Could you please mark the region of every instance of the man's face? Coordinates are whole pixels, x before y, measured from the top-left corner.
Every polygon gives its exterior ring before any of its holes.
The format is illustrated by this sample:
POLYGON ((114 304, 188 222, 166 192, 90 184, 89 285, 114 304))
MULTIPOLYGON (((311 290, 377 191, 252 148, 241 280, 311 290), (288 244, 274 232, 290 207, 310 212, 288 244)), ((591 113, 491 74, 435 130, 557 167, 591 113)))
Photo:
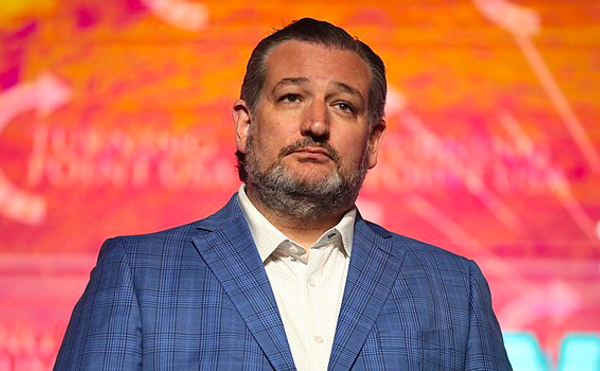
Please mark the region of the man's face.
POLYGON ((376 164, 378 150, 384 127, 376 124, 370 131, 368 119, 368 96, 371 79, 371 73, 365 62, 354 52, 297 41, 287 41, 272 49, 266 61, 266 81, 254 112, 250 112, 243 101, 237 101, 233 116, 236 122, 237 148, 240 152, 245 153, 251 169, 247 168, 247 172, 256 171, 264 174, 275 170, 289 181, 302 185, 305 191, 312 185, 318 188, 355 177, 360 170, 364 172, 376 164))

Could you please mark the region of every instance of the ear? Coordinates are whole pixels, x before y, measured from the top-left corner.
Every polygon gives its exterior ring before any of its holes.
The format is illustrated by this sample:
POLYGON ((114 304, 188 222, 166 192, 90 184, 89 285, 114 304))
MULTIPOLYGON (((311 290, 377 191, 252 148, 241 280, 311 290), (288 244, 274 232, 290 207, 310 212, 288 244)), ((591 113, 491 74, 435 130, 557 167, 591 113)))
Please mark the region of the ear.
POLYGON ((373 126, 370 136, 368 140, 369 141, 367 151, 368 149, 368 169, 372 169, 377 163, 378 154, 380 147, 386 128, 386 124, 383 119, 373 126))
POLYGON ((236 135, 236 146, 237 150, 243 153, 246 153, 246 147, 247 139, 252 119, 251 111, 244 100, 238 100, 234 103, 232 112, 233 116, 233 120, 235 125, 236 135))

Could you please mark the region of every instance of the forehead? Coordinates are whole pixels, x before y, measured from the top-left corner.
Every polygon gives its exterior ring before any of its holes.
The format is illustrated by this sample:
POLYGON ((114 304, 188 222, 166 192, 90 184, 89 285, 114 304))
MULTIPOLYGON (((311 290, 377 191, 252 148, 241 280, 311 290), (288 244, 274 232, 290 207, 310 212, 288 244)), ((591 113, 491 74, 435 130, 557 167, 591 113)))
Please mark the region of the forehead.
POLYGON ((291 40, 275 46, 269 53, 266 60, 266 87, 272 86, 283 78, 298 77, 306 77, 313 84, 326 84, 340 82, 351 86, 359 90, 367 99, 371 78, 371 72, 367 65, 356 52, 301 41, 291 40))

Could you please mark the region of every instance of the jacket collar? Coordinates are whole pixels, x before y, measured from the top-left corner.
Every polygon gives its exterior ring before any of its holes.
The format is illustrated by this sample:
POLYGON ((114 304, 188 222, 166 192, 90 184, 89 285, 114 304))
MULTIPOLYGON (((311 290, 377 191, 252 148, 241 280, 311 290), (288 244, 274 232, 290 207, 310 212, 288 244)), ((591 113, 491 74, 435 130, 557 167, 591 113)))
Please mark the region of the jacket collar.
MULTIPOLYGON (((199 233, 193 238, 194 244, 229 296, 243 319, 275 369, 295 369, 291 353, 282 322, 267 275, 238 202, 235 194, 226 206, 211 216, 196 223, 199 233)), ((383 306, 400 271, 404 255, 405 249, 393 249, 392 234, 384 229, 366 221, 358 213, 356 221, 353 248, 332 350, 329 365, 330 370, 345 370, 351 368, 375 322, 380 311, 383 306)))
POLYGON ((383 306, 386 301, 399 274, 406 249, 393 249, 393 238, 391 233, 379 226, 365 221, 359 214, 355 227, 353 253, 351 258, 332 350, 328 370, 347 370, 351 368, 355 361, 383 306))
POLYGON ((240 209, 236 196, 234 195, 224 208, 211 216, 197 223, 196 227, 200 232, 192 238, 195 246, 207 265, 212 271, 231 300, 242 318, 274 368, 290 370, 295 369, 292 356, 278 309, 266 272, 253 241, 251 233, 240 209))

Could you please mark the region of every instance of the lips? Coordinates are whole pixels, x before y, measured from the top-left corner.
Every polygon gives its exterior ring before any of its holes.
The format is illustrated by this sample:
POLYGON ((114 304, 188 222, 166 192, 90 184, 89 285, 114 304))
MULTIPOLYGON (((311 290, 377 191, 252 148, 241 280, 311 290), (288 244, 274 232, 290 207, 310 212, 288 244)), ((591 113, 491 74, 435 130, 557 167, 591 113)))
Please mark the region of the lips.
POLYGON ((322 160, 325 158, 329 158, 335 163, 339 163, 339 157, 335 150, 326 142, 317 142, 308 136, 307 138, 296 142, 281 149, 278 156, 281 159, 289 155, 296 153, 300 156, 317 160, 322 160))
POLYGON ((319 157, 324 156, 329 158, 332 159, 332 157, 327 151, 322 148, 318 147, 306 147, 304 148, 298 149, 292 152, 293 153, 298 153, 306 155, 310 157, 319 157))

